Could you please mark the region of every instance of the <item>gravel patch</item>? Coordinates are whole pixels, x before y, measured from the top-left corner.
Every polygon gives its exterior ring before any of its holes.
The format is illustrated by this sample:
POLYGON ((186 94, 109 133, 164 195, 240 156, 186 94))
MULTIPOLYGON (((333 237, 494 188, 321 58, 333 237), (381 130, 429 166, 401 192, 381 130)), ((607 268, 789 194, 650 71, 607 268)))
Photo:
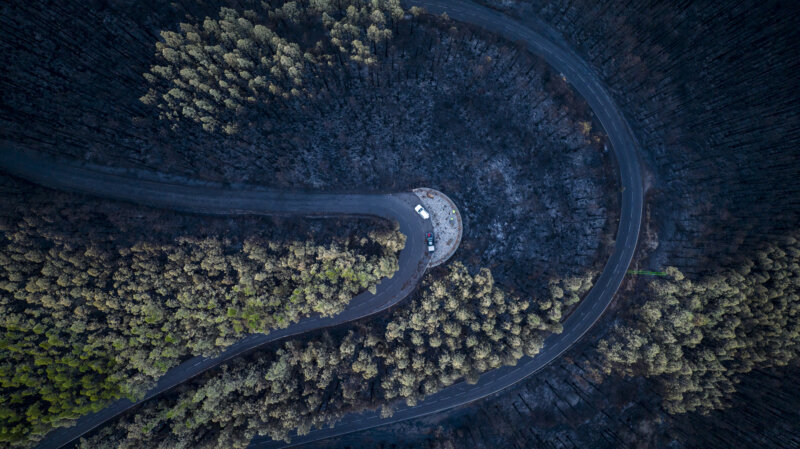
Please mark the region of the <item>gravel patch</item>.
POLYGON ((442 192, 428 188, 419 188, 413 190, 425 209, 429 212, 434 231, 435 245, 435 250, 429 263, 429 267, 435 267, 445 262, 455 253, 462 239, 463 227, 461 216, 454 202, 442 192))

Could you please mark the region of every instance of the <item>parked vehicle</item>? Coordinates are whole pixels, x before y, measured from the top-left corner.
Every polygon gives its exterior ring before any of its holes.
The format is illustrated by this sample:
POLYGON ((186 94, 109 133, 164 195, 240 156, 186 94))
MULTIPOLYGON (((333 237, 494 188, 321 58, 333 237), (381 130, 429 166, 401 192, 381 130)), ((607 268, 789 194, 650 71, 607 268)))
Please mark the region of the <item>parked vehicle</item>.
POLYGON ((434 252, 435 248, 434 243, 434 238, 433 233, 429 232, 426 234, 426 238, 428 247, 428 252, 434 252))
POLYGON ((415 206, 414 210, 424 219, 428 219, 430 218, 430 214, 424 209, 422 205, 419 204, 415 206))

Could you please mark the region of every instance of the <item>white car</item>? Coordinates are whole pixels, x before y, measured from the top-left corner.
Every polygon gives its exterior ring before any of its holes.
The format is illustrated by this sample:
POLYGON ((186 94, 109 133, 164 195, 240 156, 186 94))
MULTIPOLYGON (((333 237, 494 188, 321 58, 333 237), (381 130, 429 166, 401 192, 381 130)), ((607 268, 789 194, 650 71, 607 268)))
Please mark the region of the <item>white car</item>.
POLYGON ((429 219, 430 217, 429 213, 422 207, 424 206, 417 204, 414 209, 423 219, 429 219))

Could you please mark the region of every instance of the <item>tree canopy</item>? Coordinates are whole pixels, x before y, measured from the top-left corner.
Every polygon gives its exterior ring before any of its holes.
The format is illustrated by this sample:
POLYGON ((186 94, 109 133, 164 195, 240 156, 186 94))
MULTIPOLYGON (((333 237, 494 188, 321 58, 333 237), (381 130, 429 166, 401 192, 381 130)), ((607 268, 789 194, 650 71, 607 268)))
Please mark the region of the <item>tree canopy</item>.
POLYGON ((753 258, 736 269, 709 276, 694 282, 686 278, 675 268, 668 268, 669 278, 652 280, 647 301, 633 309, 631 322, 615 325, 610 337, 600 342, 599 349, 604 358, 604 370, 629 376, 642 375, 655 379, 660 388, 665 409, 670 413, 703 412, 726 407, 726 397, 734 392, 741 375, 757 367, 782 366, 797 358, 800 351, 800 246, 795 236, 790 236, 757 252, 753 258))
POLYGON ((58 194, 50 204, 16 202, 14 196, 3 196, 0 220, 0 442, 9 443, 37 437, 90 411, 96 411, 116 397, 138 395, 166 370, 190 355, 212 355, 248 333, 268 333, 271 329, 282 328, 314 312, 328 317, 341 311, 355 294, 373 287, 398 269, 397 253, 404 245, 405 237, 394 229, 377 229, 357 239, 336 238, 325 244, 309 241, 275 240, 257 232, 199 236, 179 234, 171 238, 148 234, 146 226, 128 236, 90 206, 57 202, 70 197, 58 194), (27 205, 36 204, 35 212, 27 205))
MULTIPOLYGON (((197 383, 184 385, 178 394, 149 403, 134 417, 129 416, 81 443, 83 448, 142 447, 193 447, 244 448, 256 434, 284 440, 293 429, 302 434, 313 428, 330 424, 347 412, 381 407, 382 413, 389 415, 395 402, 399 399, 411 404, 461 379, 474 383, 482 372, 504 365, 514 365, 523 355, 533 356, 540 351, 546 334, 559 332, 563 299, 552 295, 540 300, 509 295, 496 286, 488 268, 472 274, 459 262, 452 263, 444 277, 427 276, 418 294, 407 304, 395 311, 387 322, 373 320, 337 334, 325 333, 305 341, 295 340, 286 342, 274 353, 262 353, 249 360, 236 360, 197 383)), ((581 285, 583 281, 565 280, 564 285, 581 285)), ((584 294, 589 285, 584 283, 577 291, 584 294)))
POLYGON ((180 31, 161 31, 162 41, 156 43, 156 57, 159 62, 143 75, 152 86, 140 101, 159 108, 161 117, 171 121, 186 119, 199 123, 207 132, 220 129, 229 134, 236 133, 239 124, 236 118, 246 108, 260 104, 279 103, 294 97, 312 97, 316 94, 306 81, 324 67, 342 64, 343 60, 369 67, 377 62, 379 46, 386 45, 392 34, 391 25, 404 16, 398 0, 346 0, 338 3, 325 0, 301 0, 286 2, 276 7, 263 1, 259 10, 239 11, 223 7, 215 20, 207 16, 201 23, 180 23, 180 31))

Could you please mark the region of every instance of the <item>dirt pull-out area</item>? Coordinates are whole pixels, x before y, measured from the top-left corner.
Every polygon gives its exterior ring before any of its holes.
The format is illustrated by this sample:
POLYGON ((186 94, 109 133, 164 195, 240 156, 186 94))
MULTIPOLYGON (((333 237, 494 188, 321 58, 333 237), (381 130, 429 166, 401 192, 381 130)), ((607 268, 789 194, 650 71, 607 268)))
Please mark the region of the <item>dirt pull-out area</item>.
POLYGON ((428 188, 419 188, 413 190, 423 206, 430 214, 430 219, 433 223, 435 242, 435 249, 428 267, 434 267, 443 264, 455 253, 461 241, 463 228, 461 216, 454 202, 442 192, 428 188))

